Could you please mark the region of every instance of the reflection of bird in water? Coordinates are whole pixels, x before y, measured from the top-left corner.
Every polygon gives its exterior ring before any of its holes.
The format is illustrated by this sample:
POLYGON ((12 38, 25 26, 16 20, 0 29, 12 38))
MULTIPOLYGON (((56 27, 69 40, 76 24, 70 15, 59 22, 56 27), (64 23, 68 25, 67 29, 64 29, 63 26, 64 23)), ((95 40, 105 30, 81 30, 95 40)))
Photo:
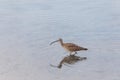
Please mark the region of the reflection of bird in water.
POLYGON ((58 68, 61 68, 63 66, 61 65, 65 63, 72 64, 73 64, 79 61, 86 60, 88 58, 84 57, 81 57, 73 55, 69 55, 71 56, 64 57, 61 61, 58 66, 58 68))
POLYGON ((79 61, 86 60, 88 58, 86 57, 81 57, 73 55, 69 55, 69 56, 64 57, 60 62, 58 66, 55 66, 51 64, 52 67, 62 68, 62 65, 65 63, 69 64, 73 64, 79 61))
POLYGON ((73 52, 75 52, 76 55, 77 51, 85 50, 89 50, 86 48, 84 48, 72 43, 63 43, 63 40, 61 38, 57 40, 52 42, 51 43, 50 45, 56 42, 60 42, 61 46, 66 49, 66 50, 70 52, 70 56, 72 53, 73 52))

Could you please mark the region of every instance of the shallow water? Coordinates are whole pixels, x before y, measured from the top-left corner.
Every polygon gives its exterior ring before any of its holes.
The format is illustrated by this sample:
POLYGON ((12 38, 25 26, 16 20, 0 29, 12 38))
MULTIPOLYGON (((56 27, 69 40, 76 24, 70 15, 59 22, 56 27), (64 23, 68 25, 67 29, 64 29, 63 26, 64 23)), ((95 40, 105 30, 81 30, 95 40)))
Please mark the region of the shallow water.
POLYGON ((93 0, 37 0, 0 0, 0 80, 67 80, 89 80, 120 80, 120 53, 120 10, 119 12, 120 6, 120 0, 99 0, 101 1, 93 0), (66 42, 72 42, 89 49, 88 51, 84 51, 78 52, 77 56, 87 57, 87 60, 77 62, 74 64, 63 64, 62 68, 60 69, 50 66, 50 64, 57 66, 60 62, 65 56, 70 54, 62 48, 59 44, 60 43, 56 43, 50 46, 49 43, 60 38, 61 38, 66 42))

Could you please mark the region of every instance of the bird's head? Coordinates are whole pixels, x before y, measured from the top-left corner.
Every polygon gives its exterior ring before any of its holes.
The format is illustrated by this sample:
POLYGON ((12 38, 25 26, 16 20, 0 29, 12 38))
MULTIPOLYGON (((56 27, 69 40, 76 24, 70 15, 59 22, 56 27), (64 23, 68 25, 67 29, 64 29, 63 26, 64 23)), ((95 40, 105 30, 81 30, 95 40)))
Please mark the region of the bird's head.
POLYGON ((58 41, 62 41, 61 37, 60 39, 59 37, 58 41))

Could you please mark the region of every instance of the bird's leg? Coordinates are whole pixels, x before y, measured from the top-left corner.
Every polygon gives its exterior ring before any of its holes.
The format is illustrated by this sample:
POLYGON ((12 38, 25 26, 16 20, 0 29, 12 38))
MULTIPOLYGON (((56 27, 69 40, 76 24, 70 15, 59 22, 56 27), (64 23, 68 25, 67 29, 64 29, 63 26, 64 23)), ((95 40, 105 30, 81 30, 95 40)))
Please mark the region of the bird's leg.
POLYGON ((75 53, 73 55, 74 57, 76 53, 77 54, 76 50, 75 53))
POLYGON ((76 54, 77 54, 76 50, 75 53, 76 54))

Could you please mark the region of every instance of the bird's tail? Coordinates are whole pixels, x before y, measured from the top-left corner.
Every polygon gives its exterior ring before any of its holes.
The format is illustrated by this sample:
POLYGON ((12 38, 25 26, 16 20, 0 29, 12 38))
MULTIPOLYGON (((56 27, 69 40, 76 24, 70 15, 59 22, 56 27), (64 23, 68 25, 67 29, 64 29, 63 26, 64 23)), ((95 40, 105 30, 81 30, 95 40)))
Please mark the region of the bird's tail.
POLYGON ((86 48, 82 49, 85 50, 89 50, 86 48))

